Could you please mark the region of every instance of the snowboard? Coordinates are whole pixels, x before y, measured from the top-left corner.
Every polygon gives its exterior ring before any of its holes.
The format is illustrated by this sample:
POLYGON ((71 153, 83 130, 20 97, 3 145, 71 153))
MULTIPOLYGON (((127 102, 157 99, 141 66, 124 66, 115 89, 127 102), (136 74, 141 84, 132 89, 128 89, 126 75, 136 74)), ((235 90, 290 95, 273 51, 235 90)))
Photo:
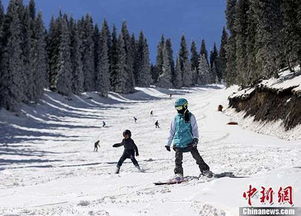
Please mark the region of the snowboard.
POLYGON ((195 177, 188 176, 181 178, 179 177, 173 178, 166 181, 164 181, 154 182, 155 185, 165 185, 180 184, 184 182, 187 182, 193 179, 198 179, 198 177, 195 177))
POLYGON ((213 174, 212 178, 211 176, 210 178, 202 175, 198 176, 200 177, 194 176, 186 176, 182 178, 177 177, 175 178, 170 179, 166 181, 164 181, 154 182, 155 185, 165 185, 180 184, 184 182, 187 182, 192 180, 196 180, 200 182, 201 183, 209 182, 215 179, 226 177, 233 178, 242 178, 236 176, 231 172, 226 172, 218 174, 213 174))

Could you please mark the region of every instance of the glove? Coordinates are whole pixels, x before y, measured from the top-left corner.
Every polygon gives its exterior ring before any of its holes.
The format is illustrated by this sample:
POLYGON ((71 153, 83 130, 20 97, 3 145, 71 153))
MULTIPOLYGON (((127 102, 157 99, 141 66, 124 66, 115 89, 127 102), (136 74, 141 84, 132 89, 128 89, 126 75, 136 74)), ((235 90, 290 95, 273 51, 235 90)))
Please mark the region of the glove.
POLYGON ((194 138, 192 142, 192 147, 195 148, 197 147, 198 142, 198 138, 194 138))
POLYGON ((137 154, 136 152, 136 156, 139 156, 138 152, 137 154))
POLYGON ((166 145, 165 147, 167 151, 171 151, 170 146, 166 145))

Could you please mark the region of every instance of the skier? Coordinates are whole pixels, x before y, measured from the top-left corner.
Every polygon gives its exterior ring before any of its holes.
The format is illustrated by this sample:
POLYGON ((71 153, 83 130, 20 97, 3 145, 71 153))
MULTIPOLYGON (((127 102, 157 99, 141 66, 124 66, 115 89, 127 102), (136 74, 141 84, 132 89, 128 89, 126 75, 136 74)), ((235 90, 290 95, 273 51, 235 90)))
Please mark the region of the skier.
POLYGON ((185 98, 181 98, 175 101, 175 107, 178 113, 175 117, 171 124, 170 130, 170 134, 169 136, 167 145, 165 145, 166 150, 170 152, 170 147, 173 141, 173 148, 175 151, 175 168, 174 170, 176 178, 183 178, 183 169, 182 164, 183 156, 183 152, 190 152, 198 165, 202 175, 209 177, 213 177, 213 173, 210 170, 209 166, 203 160, 198 151, 197 147, 199 136, 198 131, 198 127, 195 116, 189 112, 188 107, 188 102, 185 98))
POLYGON ((106 122, 104 120, 103 122, 103 127, 107 126, 106 125, 106 122))
POLYGON ((151 110, 150 115, 153 116, 153 110, 151 110))
POLYGON ((137 120, 137 119, 134 115, 134 117, 133 117, 136 124, 137 120))
POLYGON ((101 146, 99 144, 100 140, 99 140, 95 142, 94 145, 94 151, 97 152, 98 152, 98 148, 101 146))
POLYGON ((158 120, 155 122, 155 127, 158 128, 160 128, 158 120))
POLYGON ((139 171, 141 171, 140 167, 136 159, 135 158, 135 153, 137 157, 138 155, 139 157, 138 149, 136 145, 132 139, 131 138, 131 132, 130 130, 126 130, 123 132, 123 136, 124 138, 121 143, 115 144, 112 146, 115 147, 124 146, 124 151, 117 164, 117 168, 115 173, 118 174, 123 163, 127 158, 131 159, 132 162, 139 171))

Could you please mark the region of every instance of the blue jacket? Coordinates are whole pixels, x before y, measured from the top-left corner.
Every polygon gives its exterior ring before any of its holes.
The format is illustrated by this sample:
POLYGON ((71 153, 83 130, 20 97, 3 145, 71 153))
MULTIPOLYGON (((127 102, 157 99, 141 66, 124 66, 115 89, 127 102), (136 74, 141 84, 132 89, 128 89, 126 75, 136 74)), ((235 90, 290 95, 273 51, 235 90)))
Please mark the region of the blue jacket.
POLYGON ((189 122, 185 122, 184 115, 182 114, 178 114, 174 119, 171 124, 170 129, 170 134, 169 136, 167 145, 169 146, 173 143, 174 146, 178 148, 185 148, 191 143, 192 143, 193 138, 199 138, 198 127, 195 116, 191 113, 190 114, 190 120, 189 122))

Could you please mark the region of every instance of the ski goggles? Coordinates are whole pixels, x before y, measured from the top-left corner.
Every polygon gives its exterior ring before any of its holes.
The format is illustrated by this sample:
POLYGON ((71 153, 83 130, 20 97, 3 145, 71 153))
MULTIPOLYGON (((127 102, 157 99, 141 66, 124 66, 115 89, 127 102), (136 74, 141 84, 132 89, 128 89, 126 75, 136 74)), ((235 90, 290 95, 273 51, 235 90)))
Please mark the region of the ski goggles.
POLYGON ((188 103, 186 103, 186 104, 178 106, 175 106, 176 111, 177 110, 181 110, 185 108, 186 106, 187 108, 188 103))

